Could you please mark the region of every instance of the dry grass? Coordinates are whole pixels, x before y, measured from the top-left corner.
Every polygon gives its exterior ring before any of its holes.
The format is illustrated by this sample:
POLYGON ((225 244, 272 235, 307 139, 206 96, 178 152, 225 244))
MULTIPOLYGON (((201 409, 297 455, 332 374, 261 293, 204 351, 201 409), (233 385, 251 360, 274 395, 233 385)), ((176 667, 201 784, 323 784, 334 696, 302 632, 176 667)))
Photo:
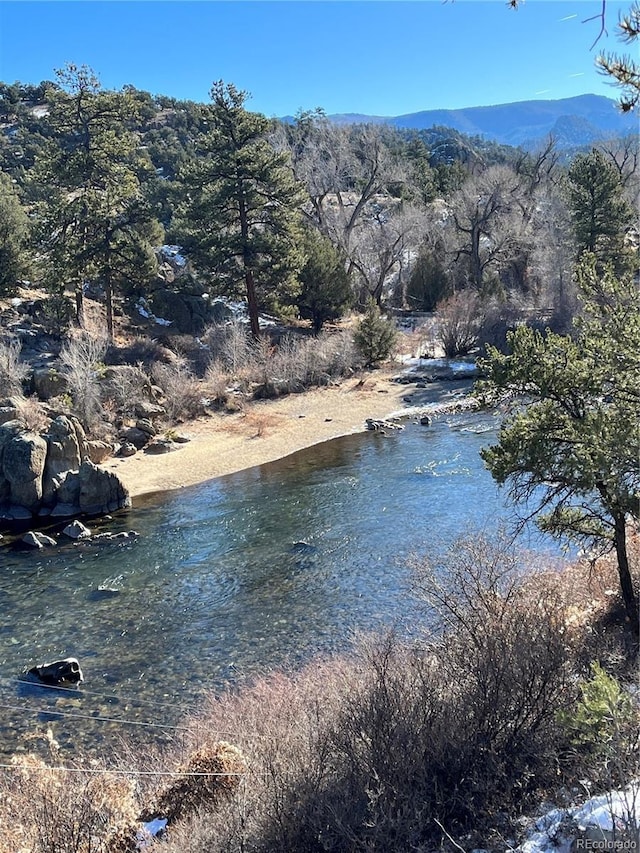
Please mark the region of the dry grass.
POLYGON ((26 755, 13 760, 14 770, 5 772, 0 784, 0 806, 4 818, 0 835, 0 853, 132 853, 135 849, 136 819, 139 810, 135 794, 135 786, 131 779, 105 771, 101 773, 74 773, 47 767, 44 762, 34 756, 26 755))
POLYGON ((226 432, 240 434, 252 439, 263 437, 278 429, 282 424, 284 419, 279 415, 269 412, 257 410, 254 408, 243 411, 238 417, 225 423, 224 428, 226 432))

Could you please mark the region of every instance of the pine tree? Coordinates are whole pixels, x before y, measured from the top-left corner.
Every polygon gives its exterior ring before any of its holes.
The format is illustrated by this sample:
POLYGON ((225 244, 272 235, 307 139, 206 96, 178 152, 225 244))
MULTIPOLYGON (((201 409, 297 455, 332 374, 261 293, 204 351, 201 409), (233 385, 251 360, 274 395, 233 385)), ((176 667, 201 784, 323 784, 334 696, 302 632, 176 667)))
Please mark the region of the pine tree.
POLYGON ((325 321, 337 319, 353 304, 354 296, 349 275, 346 270, 344 258, 328 239, 316 231, 309 230, 305 233, 304 244, 306 260, 300 274, 301 291, 295 301, 301 316, 312 321, 314 332, 319 334, 325 321))
POLYGON ((159 231, 145 205, 139 175, 151 166, 138 151, 138 137, 127 126, 136 115, 137 103, 131 94, 103 91, 94 73, 84 66, 69 65, 56 73, 60 86, 48 90, 50 141, 33 168, 31 183, 34 193, 41 188, 35 211, 45 277, 59 294, 68 286, 75 294, 77 320, 82 323, 84 285, 94 280, 104 286, 108 337, 113 335, 113 289, 131 278, 151 275, 155 266, 149 240, 159 239, 159 231))
POLYGON ((506 400, 512 411, 502 426, 497 443, 480 453, 496 482, 509 485, 513 500, 527 503, 527 515, 536 517, 539 527, 553 535, 615 549, 622 596, 631 626, 638 633, 638 603, 629 566, 626 532, 627 522, 640 518, 640 381, 640 295, 631 273, 617 277, 610 266, 599 273, 596 256, 586 254, 578 268, 578 285, 584 312, 572 337, 521 327, 508 335, 509 355, 490 348, 482 367, 488 378, 479 388, 489 401, 506 400))
POLYGON ((382 315, 374 299, 370 299, 365 312, 354 334, 354 341, 365 360, 366 366, 372 366, 388 358, 392 351, 397 337, 397 333, 394 324, 382 315))
POLYGON ((10 293, 27 269, 26 242, 29 229, 29 222, 10 177, 4 173, 0 171, 0 294, 10 293))
POLYGON ((247 111, 243 106, 248 94, 218 80, 211 89, 212 104, 206 108, 205 116, 210 129, 198 139, 198 157, 182 174, 186 198, 181 211, 181 223, 176 230, 199 270, 215 276, 215 287, 231 296, 243 291, 247 299, 252 335, 259 336, 259 307, 289 300, 296 292, 296 277, 302 258, 297 248, 297 209, 301 199, 300 189, 294 179, 286 155, 275 150, 268 140, 270 122, 263 116, 247 111))
POLYGON ((624 198, 620 175, 599 150, 594 149, 588 154, 576 156, 570 168, 568 175, 568 193, 579 255, 588 251, 596 256, 601 266, 612 264, 616 273, 620 273, 629 267, 631 260, 630 251, 624 247, 625 230, 634 222, 633 210, 624 198))

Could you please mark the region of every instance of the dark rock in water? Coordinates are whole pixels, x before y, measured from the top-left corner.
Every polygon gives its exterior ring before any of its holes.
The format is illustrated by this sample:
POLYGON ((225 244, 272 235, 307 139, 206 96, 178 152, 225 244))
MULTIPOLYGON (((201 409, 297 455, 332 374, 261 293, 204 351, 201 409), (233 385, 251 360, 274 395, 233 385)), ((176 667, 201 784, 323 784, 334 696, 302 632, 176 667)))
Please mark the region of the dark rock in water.
POLYGON ((422 415, 420 418, 420 425, 426 426, 430 426, 431 424, 431 418, 427 415, 422 415))
POLYGON ((78 660, 71 657, 62 660, 35 666, 28 670, 26 674, 32 676, 42 683, 51 686, 74 686, 83 682, 83 675, 78 660))
POLYGON ((316 553, 317 549, 312 545, 305 541, 298 541, 292 544, 290 551, 294 554, 303 555, 310 555, 316 553))
POLYGON ((115 587, 101 585, 90 592, 88 597, 90 601, 100 601, 105 599, 114 598, 120 595, 121 590, 115 587))

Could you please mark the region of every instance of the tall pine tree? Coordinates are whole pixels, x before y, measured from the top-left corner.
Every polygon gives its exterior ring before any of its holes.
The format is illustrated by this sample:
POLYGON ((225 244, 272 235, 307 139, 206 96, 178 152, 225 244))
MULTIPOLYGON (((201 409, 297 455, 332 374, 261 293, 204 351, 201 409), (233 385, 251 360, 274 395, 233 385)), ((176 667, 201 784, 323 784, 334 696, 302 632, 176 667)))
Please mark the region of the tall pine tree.
POLYGON ((231 296, 244 292, 247 301, 252 334, 259 335, 258 308, 291 299, 297 288, 295 275, 301 263, 297 233, 298 211, 301 195, 285 154, 276 151, 267 138, 272 124, 263 116, 244 109, 247 94, 219 80, 211 89, 212 104, 205 108, 209 129, 198 141, 198 157, 183 171, 182 178, 186 197, 182 206, 179 239, 185 245, 199 270, 210 274, 215 280, 214 288, 231 296))
POLYGON ((108 336, 112 338, 114 289, 128 280, 151 276, 156 263, 149 243, 160 238, 160 231, 145 205, 139 175, 145 168, 144 156, 140 153, 138 136, 128 128, 138 108, 132 93, 103 91, 94 73, 85 66, 68 65, 56 74, 60 85, 48 91, 50 141, 35 165, 31 178, 35 195, 40 190, 35 210, 44 275, 59 293, 70 287, 75 296, 77 320, 82 323, 84 285, 95 281, 104 287, 108 336))
POLYGON ((596 255, 601 270, 608 264, 612 265, 617 275, 629 268, 632 258, 624 243, 626 229, 634 222, 633 208, 625 201, 620 175, 599 150, 594 149, 589 154, 577 155, 568 171, 568 192, 579 256, 586 252, 596 255))

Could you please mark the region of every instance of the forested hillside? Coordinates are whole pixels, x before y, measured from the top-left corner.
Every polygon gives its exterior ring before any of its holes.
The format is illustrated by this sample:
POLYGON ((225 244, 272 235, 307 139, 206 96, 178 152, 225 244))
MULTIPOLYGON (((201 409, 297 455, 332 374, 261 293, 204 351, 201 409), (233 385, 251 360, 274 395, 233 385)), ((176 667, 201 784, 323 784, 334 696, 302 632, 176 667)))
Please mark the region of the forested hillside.
POLYGON ((551 137, 533 154, 441 127, 412 131, 376 125, 334 125, 321 111, 300 114, 293 123, 279 123, 249 111, 246 96, 232 85, 215 83, 209 104, 180 101, 126 87, 120 92, 103 91, 91 69, 69 66, 41 85, 3 84, 0 89, 0 166, 2 170, 0 288, 5 297, 15 296, 20 283, 29 282, 47 293, 42 309, 48 322, 62 332, 68 323, 82 323, 84 293, 98 295, 105 307, 105 332, 113 337, 113 310, 129 309, 144 297, 152 309, 182 331, 199 331, 215 317, 195 302, 225 296, 247 300, 253 335, 257 335, 259 311, 310 319, 314 329, 373 298, 379 306, 430 311, 461 293, 497 321, 512 322, 523 314, 539 314, 561 327, 573 312, 572 268, 582 241, 592 248, 614 230, 623 255, 635 242, 632 208, 638 201, 637 138, 615 139, 563 163, 551 137), (594 235, 582 235, 588 215, 580 198, 591 180, 606 187, 593 203, 601 206, 594 235), (166 244, 182 247, 183 268, 158 248, 166 244))

